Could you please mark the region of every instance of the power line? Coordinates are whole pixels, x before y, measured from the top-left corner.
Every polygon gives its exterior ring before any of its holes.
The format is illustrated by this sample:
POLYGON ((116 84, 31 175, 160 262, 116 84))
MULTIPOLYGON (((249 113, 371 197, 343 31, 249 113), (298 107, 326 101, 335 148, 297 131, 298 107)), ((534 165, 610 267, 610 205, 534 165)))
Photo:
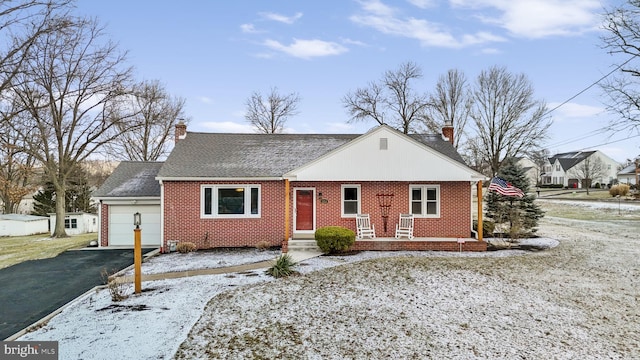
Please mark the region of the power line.
POLYGON ((638 55, 634 55, 627 60, 619 65, 611 71, 594 82, 587 87, 555 107, 543 114, 545 116, 556 110, 582 94, 605 79, 635 58, 638 55))
POLYGON ((599 129, 593 130, 583 135, 573 138, 564 140, 549 144, 546 146, 553 147, 560 146, 575 142, 607 132, 609 130, 606 128, 601 128, 599 129))
MULTIPOLYGON (((561 103, 543 114, 544 117, 549 114, 568 103, 601 82, 635 58, 638 55, 633 55, 628 59, 600 78, 585 88, 561 103)), ((558 142, 557 143, 546 145, 549 147, 554 147, 566 145, 568 144, 601 134, 609 130, 609 126, 605 126, 587 133, 576 138, 558 142)), ((635 135, 627 138, 592 146, 593 147, 605 145, 613 143, 630 139, 640 135, 635 135)), ((580 150, 587 149, 585 148, 580 150)))
POLYGON ((588 147, 586 147, 578 150, 583 150, 600 146, 606 145, 623 141, 638 137, 640 136, 640 134, 635 135, 631 136, 625 138, 612 141, 595 145, 588 147))

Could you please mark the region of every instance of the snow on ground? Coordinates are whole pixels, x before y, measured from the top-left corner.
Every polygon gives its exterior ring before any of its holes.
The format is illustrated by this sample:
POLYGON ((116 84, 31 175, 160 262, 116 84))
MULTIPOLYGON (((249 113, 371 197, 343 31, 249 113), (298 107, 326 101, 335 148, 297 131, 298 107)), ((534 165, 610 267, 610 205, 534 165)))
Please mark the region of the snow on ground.
MULTIPOLYGON (((303 275, 276 280, 265 275, 263 269, 238 273, 143 282, 143 294, 113 303, 107 290, 97 291, 75 301, 41 328, 17 340, 59 341, 60 359, 123 359, 262 358, 353 359, 386 358, 445 358, 510 359, 514 358, 595 359, 640 358, 640 311, 636 303, 640 297, 640 243, 636 235, 640 229, 616 224, 587 226, 582 222, 543 218, 539 233, 543 237, 530 240, 558 247, 548 251, 530 252, 511 250, 481 253, 435 252, 362 252, 354 255, 326 256, 305 260, 295 268, 303 275)), ((211 252, 163 255, 143 264, 143 272, 162 272, 188 268, 182 260, 196 261, 199 267, 216 267, 256 261, 261 256, 275 255, 253 251, 230 261, 230 254, 211 252)))
MULTIPOLYGON (((143 270, 144 274, 152 274, 187 271, 200 269, 217 268, 246 264, 270 260, 274 260, 280 253, 280 250, 262 250, 250 248, 244 249, 226 249, 202 251, 194 252, 183 254, 177 252, 149 258, 145 260, 143 270)), ((128 269, 125 274, 128 275, 133 275, 134 269, 128 269)))
MULTIPOLYGON (((40 329, 23 336, 17 340, 59 341, 60 359, 114 359, 114 354, 120 359, 171 359, 181 343, 186 339, 189 332, 201 315, 208 301, 216 295, 245 286, 269 282, 274 279, 264 274, 266 268, 239 273, 199 276, 178 279, 144 282, 141 296, 134 295, 132 285, 127 286, 128 299, 118 302, 112 302, 108 290, 102 290, 77 299, 40 329)), ((228 250, 200 252, 185 254, 173 253, 150 258, 143 263, 142 272, 146 274, 212 268, 256 262, 275 258, 276 252, 244 249, 235 252, 228 250)), ((364 252, 347 256, 324 256, 303 261, 297 268, 300 273, 307 274, 331 267, 372 259, 390 257, 452 257, 463 258, 521 256, 527 253, 519 250, 507 250, 496 252, 477 253, 435 252, 364 252)))

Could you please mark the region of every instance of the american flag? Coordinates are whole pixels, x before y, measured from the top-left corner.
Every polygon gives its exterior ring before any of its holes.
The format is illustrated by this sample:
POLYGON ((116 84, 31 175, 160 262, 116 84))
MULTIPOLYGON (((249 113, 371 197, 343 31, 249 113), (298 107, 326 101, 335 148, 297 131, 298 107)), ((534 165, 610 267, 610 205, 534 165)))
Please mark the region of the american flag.
POLYGON ((498 193, 507 196, 513 196, 522 198, 525 194, 522 190, 514 186, 510 183, 499 177, 494 177, 491 182, 488 188, 490 190, 496 191, 498 193))

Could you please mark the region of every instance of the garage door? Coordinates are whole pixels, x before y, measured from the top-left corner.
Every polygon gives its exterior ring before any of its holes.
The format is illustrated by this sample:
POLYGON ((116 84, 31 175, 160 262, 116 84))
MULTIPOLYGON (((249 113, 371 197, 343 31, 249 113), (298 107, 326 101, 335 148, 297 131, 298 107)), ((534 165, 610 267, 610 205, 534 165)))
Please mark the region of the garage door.
POLYGON ((111 205, 109 209, 109 246, 129 246, 133 247, 134 243, 133 235, 135 226, 133 224, 133 215, 136 211, 141 213, 141 241, 143 246, 161 246, 160 205, 111 205))

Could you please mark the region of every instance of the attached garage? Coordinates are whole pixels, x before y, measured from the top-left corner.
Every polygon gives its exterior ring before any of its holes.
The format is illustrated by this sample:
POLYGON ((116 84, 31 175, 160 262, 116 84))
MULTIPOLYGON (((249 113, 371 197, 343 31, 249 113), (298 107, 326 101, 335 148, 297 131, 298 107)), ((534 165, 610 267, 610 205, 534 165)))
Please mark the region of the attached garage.
POLYGON ((99 202, 99 247, 134 247, 134 235, 133 214, 137 212, 141 213, 141 242, 144 247, 162 247, 161 194, 159 181, 155 179, 163 162, 133 162, 127 161, 119 164, 111 175, 98 190, 94 193, 93 198, 99 202))
POLYGON ((160 247, 162 243, 161 238, 161 227, 160 204, 156 205, 110 205, 109 210, 108 219, 109 223, 108 240, 109 246, 133 246, 134 242, 134 235, 133 214, 137 212, 141 213, 141 238, 142 246, 155 246, 160 247))

